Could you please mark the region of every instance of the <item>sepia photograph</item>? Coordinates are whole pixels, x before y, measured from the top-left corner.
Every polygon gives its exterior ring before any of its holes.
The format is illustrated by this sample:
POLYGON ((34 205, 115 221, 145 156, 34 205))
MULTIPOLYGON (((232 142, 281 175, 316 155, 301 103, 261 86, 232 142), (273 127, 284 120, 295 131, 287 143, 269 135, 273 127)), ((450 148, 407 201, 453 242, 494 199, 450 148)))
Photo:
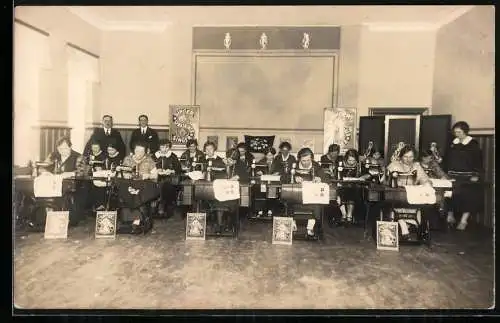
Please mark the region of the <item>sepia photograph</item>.
POLYGON ((34 6, 13 4, 13 175, 12 179, 13 263, 13 315, 78 312, 85 316, 102 313, 154 310, 155 315, 181 310, 198 315, 260 315, 268 310, 328 310, 332 316, 345 310, 473 310, 480 314, 495 306, 495 7, 491 5, 240 5, 34 6))

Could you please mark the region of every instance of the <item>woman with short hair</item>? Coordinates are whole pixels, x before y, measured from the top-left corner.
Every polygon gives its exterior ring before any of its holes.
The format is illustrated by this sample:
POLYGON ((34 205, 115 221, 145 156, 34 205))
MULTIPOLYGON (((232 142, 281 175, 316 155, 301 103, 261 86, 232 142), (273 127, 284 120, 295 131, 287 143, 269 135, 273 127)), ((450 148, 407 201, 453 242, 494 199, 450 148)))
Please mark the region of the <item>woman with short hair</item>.
POLYGON ((455 179, 459 185, 453 192, 452 201, 452 210, 448 214, 447 221, 450 226, 454 225, 456 221, 454 214, 461 214, 460 222, 456 228, 463 231, 467 226, 469 218, 471 214, 480 212, 483 199, 483 193, 480 185, 470 185, 479 181, 483 171, 482 153, 478 142, 469 135, 470 127, 465 121, 459 121, 452 126, 453 132, 455 137, 447 154, 448 174, 451 178, 455 179))

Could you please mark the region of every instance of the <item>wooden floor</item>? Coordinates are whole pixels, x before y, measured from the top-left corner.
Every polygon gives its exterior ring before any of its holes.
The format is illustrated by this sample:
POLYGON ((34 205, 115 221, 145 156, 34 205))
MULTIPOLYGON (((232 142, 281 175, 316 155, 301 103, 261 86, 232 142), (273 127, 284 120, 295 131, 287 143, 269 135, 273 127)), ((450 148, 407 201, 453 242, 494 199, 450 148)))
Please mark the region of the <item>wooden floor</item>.
POLYGON ((325 240, 320 242, 294 241, 292 246, 271 245, 271 223, 244 223, 238 241, 225 238, 196 242, 184 240, 183 220, 177 216, 168 220, 157 220, 153 231, 145 236, 119 235, 115 241, 94 240, 92 221, 70 230, 68 241, 45 241, 41 233, 17 234, 15 248, 14 289, 15 305, 20 308, 137 309, 151 308, 164 309, 276 309, 423 308, 442 309, 487 308, 493 305, 494 262, 492 233, 472 228, 465 232, 433 233, 433 247, 413 246, 402 246, 399 252, 377 251, 373 242, 363 240, 363 230, 359 228, 327 228, 325 240))

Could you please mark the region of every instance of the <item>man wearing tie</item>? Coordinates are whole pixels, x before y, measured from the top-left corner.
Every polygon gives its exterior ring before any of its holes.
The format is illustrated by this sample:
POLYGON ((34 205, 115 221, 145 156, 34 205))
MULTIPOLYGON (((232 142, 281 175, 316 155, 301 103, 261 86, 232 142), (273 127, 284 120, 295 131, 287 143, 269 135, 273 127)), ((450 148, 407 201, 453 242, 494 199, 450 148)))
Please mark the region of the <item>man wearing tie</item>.
POLYGON ((101 147, 107 147, 111 143, 115 145, 119 153, 120 159, 123 159, 125 156, 126 148, 121 135, 119 131, 113 128, 113 120, 112 116, 108 115, 104 115, 102 119, 103 128, 96 128, 87 143, 84 150, 84 155, 89 155, 91 150, 91 146, 92 142, 98 142, 101 147))
POLYGON ((148 144, 149 154, 154 155, 159 149, 159 137, 157 131, 153 129, 148 126, 148 117, 145 115, 140 115, 138 119, 139 121, 139 128, 135 129, 132 133, 129 146, 132 152, 133 148, 136 142, 144 142, 148 144))

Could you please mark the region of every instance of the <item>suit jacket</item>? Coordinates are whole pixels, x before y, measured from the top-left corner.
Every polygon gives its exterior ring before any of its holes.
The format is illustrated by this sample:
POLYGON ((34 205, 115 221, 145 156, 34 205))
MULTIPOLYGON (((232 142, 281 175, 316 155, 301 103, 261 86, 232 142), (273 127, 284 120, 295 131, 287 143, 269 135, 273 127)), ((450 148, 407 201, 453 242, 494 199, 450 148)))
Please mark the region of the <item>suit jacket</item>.
POLYGON ((138 128, 133 131, 131 137, 129 145, 130 150, 133 151, 133 148, 136 142, 141 141, 143 141, 147 143, 151 155, 154 155, 155 152, 159 150, 159 137, 157 131, 153 129, 148 126, 146 129, 146 133, 143 135, 141 132, 141 128, 138 128))
POLYGON ((87 143, 84 150, 84 155, 90 155, 92 141, 97 141, 101 145, 101 149, 106 153, 108 143, 112 142, 116 145, 121 159, 125 158, 126 148, 121 135, 118 130, 112 128, 109 136, 105 134, 104 128, 96 128, 93 133, 91 137, 87 143))

